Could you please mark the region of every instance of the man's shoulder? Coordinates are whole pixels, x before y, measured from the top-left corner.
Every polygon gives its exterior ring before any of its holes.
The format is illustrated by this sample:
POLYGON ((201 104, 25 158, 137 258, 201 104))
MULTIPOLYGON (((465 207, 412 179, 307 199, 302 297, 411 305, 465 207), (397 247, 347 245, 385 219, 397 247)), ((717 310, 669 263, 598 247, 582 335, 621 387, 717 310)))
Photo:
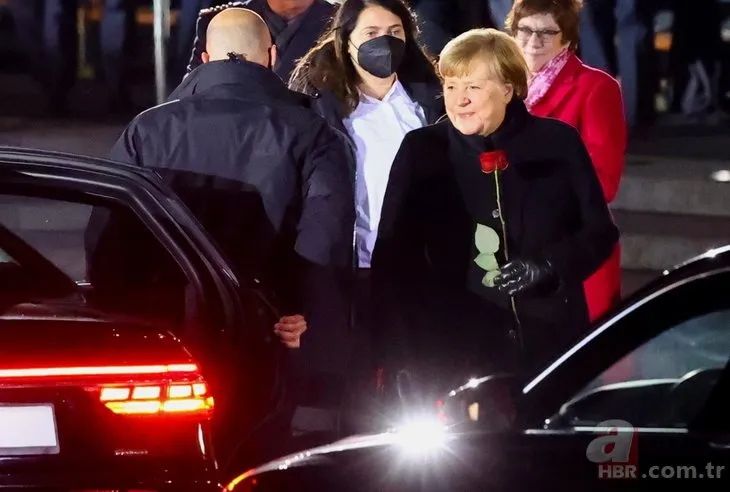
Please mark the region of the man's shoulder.
POLYGON ((333 12, 340 6, 340 2, 338 2, 334 0, 315 0, 315 3, 319 3, 323 9, 328 11, 333 12))
POLYGON ((152 122, 166 119, 173 113, 180 111, 184 109, 184 102, 186 98, 182 99, 175 99, 167 101, 142 111, 132 120, 132 124, 139 126, 143 126, 152 122))
MULTIPOLYGON (((200 10, 198 18, 210 18, 223 11, 230 8, 246 8, 262 14, 266 4, 266 0, 238 0, 207 8, 200 10)), ((324 11, 328 13, 332 13, 340 6, 337 2, 330 0, 315 0, 315 3, 324 11)))

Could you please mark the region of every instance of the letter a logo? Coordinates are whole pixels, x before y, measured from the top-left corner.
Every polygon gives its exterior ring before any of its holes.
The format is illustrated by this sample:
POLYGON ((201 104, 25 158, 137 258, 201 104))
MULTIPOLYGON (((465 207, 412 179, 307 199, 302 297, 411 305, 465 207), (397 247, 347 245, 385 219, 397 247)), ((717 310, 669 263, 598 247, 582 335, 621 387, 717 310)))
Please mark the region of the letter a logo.
POLYGON ((586 450, 586 455, 589 460, 594 463, 629 463, 636 464, 637 460, 637 452, 636 431, 630 423, 622 420, 610 420, 599 423, 596 427, 597 433, 604 434, 590 442, 586 450))

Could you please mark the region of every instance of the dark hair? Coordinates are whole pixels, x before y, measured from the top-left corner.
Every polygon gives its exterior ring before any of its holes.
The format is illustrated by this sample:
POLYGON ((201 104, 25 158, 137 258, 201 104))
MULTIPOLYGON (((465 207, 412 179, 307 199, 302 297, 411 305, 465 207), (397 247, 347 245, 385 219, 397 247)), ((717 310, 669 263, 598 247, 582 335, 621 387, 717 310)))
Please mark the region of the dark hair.
POLYGON ((520 20, 525 17, 537 14, 552 14, 562 33, 562 37, 563 41, 568 43, 569 49, 574 51, 577 50, 579 37, 580 12, 583 5, 583 0, 516 0, 506 20, 506 26, 511 33, 515 34, 520 20))
POLYGON ((347 115, 357 107, 359 100, 357 72, 348 52, 348 42, 361 12, 371 6, 380 6, 391 12, 400 18, 406 35, 406 44, 404 58, 397 72, 399 79, 406 82, 426 82, 439 83, 434 63, 420 42, 420 34, 416 17, 409 7, 401 0, 345 0, 339 8, 328 29, 313 48, 298 62, 290 78, 290 89, 310 94, 314 90, 329 90, 342 104, 347 115))

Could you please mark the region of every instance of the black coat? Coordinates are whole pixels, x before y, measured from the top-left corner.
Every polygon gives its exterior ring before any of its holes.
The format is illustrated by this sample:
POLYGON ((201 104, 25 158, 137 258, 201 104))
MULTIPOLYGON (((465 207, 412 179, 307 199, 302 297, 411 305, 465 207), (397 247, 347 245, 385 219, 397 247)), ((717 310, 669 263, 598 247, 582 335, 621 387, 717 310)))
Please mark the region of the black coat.
POLYGON ((346 343, 347 301, 342 294, 341 275, 349 270, 354 222, 354 194, 352 178, 347 170, 349 154, 339 138, 321 117, 311 110, 309 97, 288 90, 284 84, 273 72, 253 63, 241 61, 218 61, 200 66, 187 77, 182 97, 141 113, 128 126, 110 153, 112 159, 156 169, 191 210, 245 279, 258 278, 275 294, 284 313, 302 312, 309 316, 310 325, 301 352, 315 351, 312 363, 329 371, 346 370, 340 347, 346 343))
POLYGON ((212 18, 221 11, 231 7, 246 8, 251 10, 262 16, 273 36, 278 52, 278 60, 273 71, 287 82, 297 60, 303 57, 315 44, 325 30, 335 12, 336 7, 325 0, 315 0, 311 7, 298 19, 281 31, 281 20, 273 16, 266 0, 246 0, 231 2, 219 6, 201 10, 196 23, 196 35, 188 68, 188 73, 202 63, 201 55, 205 50, 207 28, 212 18))
POLYGON ((589 156, 577 131, 560 121, 530 116, 521 100, 511 101, 504 124, 490 137, 465 137, 447 121, 408 133, 393 164, 372 264, 374 281, 389 322, 380 342, 396 349, 398 360, 410 351, 452 352, 452 361, 472 357, 471 363, 492 368, 502 363, 498 358, 516 346, 506 333, 519 325, 527 366, 540 366, 585 332, 589 324, 582 282, 606 260, 618 239, 618 231, 611 218, 589 156), (520 325, 516 324, 511 307, 502 308, 467 289, 467 275, 472 267, 475 220, 468 208, 464 190, 471 187, 470 194, 477 197, 484 178, 479 161, 479 153, 494 148, 506 151, 510 166, 502 175, 501 200, 506 227, 509 259, 549 260, 557 271, 561 286, 556 290, 518 294, 514 301, 520 325), (457 177, 456 169, 474 169, 466 179, 457 177))

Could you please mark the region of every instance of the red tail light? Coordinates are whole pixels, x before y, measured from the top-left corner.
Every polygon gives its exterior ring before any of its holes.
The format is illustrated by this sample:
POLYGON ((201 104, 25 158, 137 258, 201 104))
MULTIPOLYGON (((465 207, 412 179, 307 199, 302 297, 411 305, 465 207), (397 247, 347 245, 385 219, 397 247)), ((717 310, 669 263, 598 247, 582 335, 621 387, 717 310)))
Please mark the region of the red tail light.
POLYGON ((158 384, 143 383, 134 385, 103 385, 100 389, 99 398, 109 409, 118 414, 146 414, 169 413, 209 412, 213 409, 214 403, 213 398, 208 393, 207 383, 200 379, 194 382, 186 382, 168 381, 158 384))
POLYGON ((22 380, 46 381, 56 384, 81 379, 86 390, 93 394, 98 395, 99 401, 114 413, 131 415, 170 414, 211 414, 214 406, 214 399, 209 393, 208 385, 202 376, 196 364, 114 366, 65 367, 14 369, 0 369, 0 380, 22 380))

